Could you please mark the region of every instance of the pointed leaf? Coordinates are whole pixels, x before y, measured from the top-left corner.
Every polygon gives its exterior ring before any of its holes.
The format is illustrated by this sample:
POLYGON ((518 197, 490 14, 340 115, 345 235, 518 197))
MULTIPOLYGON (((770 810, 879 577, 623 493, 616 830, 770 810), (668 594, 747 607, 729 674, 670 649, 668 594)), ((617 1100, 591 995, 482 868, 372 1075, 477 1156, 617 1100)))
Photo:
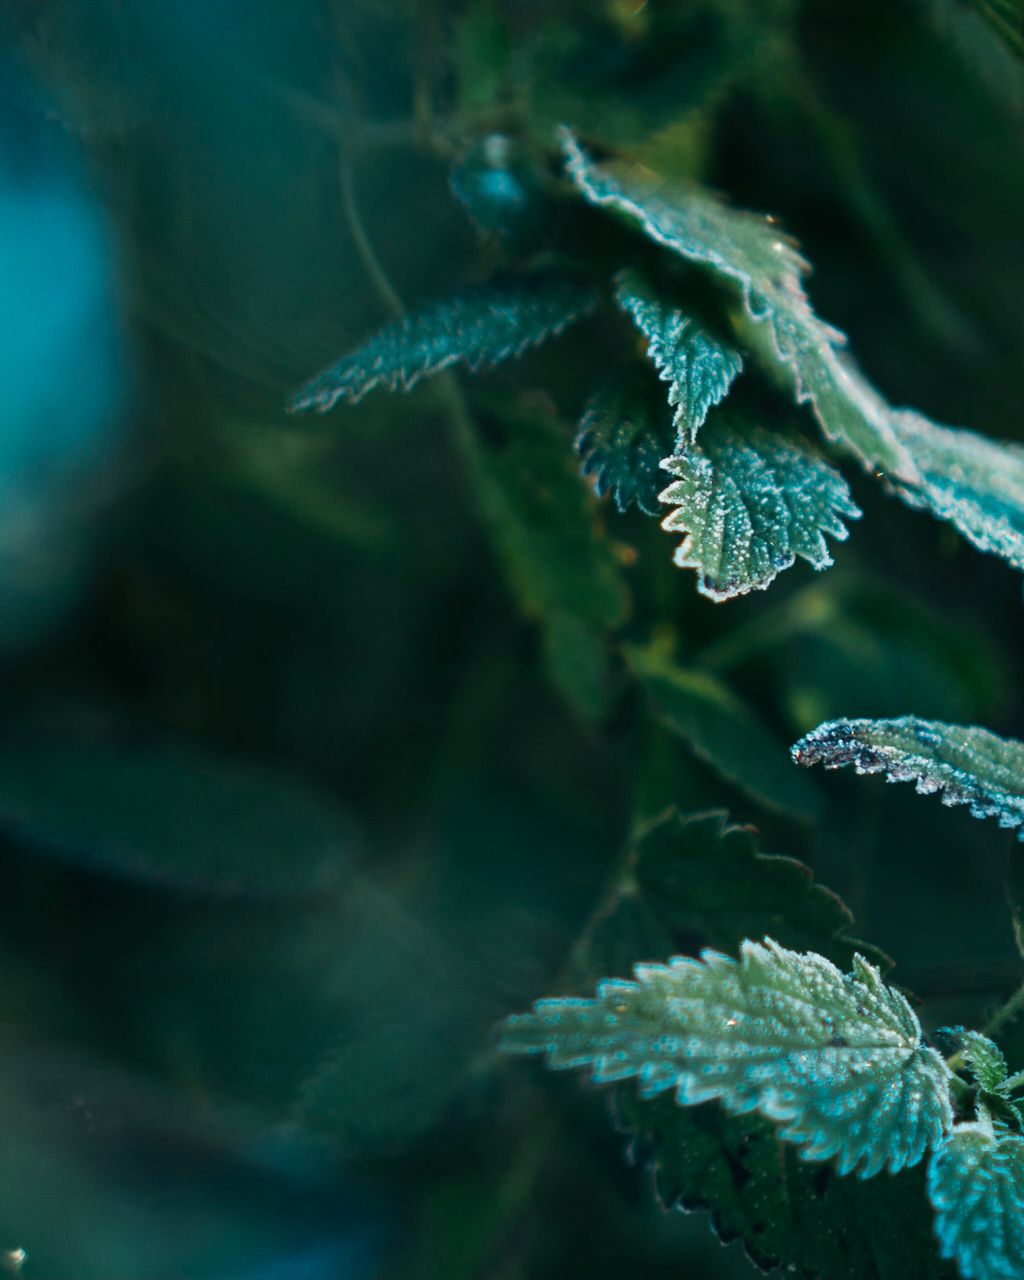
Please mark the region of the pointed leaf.
POLYGON ((569 175, 587 202, 620 215, 656 243, 687 260, 706 268, 738 290, 747 320, 746 333, 760 358, 784 376, 799 403, 810 403, 826 436, 852 452, 867 469, 878 469, 899 480, 918 481, 918 469, 892 423, 890 408, 843 352, 845 337, 815 316, 801 284, 809 265, 770 219, 731 208, 698 187, 671 188, 657 182, 649 173, 623 172, 594 164, 567 130, 561 139, 569 175))
POLYGON ((954 1259, 964 1280, 1017 1280, 1024 1272, 1024 1136, 997 1132, 985 1114, 977 1122, 958 1125, 940 1146, 930 1164, 928 1179, 929 1196, 935 1212, 935 1228, 943 1257, 954 1259))
POLYGON ((941 793, 944 805, 966 804, 976 818, 996 817, 1003 828, 1017 828, 1024 822, 1024 743, 1002 738, 985 729, 972 726, 958 726, 907 716, 888 720, 855 719, 830 721, 819 726, 793 746, 793 759, 804 767, 820 763, 831 770, 851 763, 859 774, 882 773, 892 782, 914 781, 919 794, 941 793))
POLYGON ((806 1163, 792 1145, 778 1142, 776 1127, 759 1115, 731 1115, 713 1104, 681 1109, 665 1096, 640 1098, 633 1088, 623 1085, 614 1092, 614 1113, 620 1128, 634 1135, 629 1148, 632 1161, 651 1169, 658 1200, 664 1209, 708 1210, 714 1232, 724 1244, 739 1239, 753 1263, 764 1272, 781 1266, 780 1274, 831 1280, 939 1280, 949 1280, 948 1269, 936 1257, 921 1165, 884 1179, 863 1180, 840 1177, 827 1166, 806 1163))
POLYGON ((917 484, 894 482, 893 487, 909 506, 927 511, 939 519, 949 520, 970 543, 982 552, 1000 556, 1018 570, 1024 570, 1024 449, 1019 445, 991 440, 966 430, 939 426, 918 413, 904 411, 893 414, 900 438, 913 457, 922 477, 917 484))
POLYGON ((767 808, 805 818, 813 817, 821 807, 817 790, 799 784, 808 781, 791 768, 783 744, 731 690, 707 672, 685 669, 654 649, 627 645, 623 652, 630 669, 640 681, 665 725, 688 745, 694 754, 729 781, 767 808))
POLYGON ((647 354, 662 380, 669 384, 668 402, 674 408, 675 448, 679 450, 693 442, 710 409, 723 399, 742 368, 742 359, 738 351, 718 339, 685 312, 661 298, 648 280, 638 271, 623 271, 617 280, 616 299, 648 341, 647 354))
POLYGON ((781 1125, 780 1137, 801 1146, 805 1160, 837 1159, 841 1174, 857 1170, 862 1177, 915 1164, 952 1124, 947 1067, 940 1056, 922 1043, 920 1024, 903 996, 883 983, 876 969, 858 956, 847 976, 821 956, 791 952, 768 940, 742 943, 739 961, 705 950, 700 961, 677 956, 666 965, 637 965, 634 981, 605 981, 599 985, 596 999, 550 999, 537 1002, 532 1013, 510 1017, 503 1025, 501 1048, 512 1053, 546 1053, 551 1068, 588 1068, 599 1084, 637 1077, 644 1098, 671 1090, 682 1107, 718 1098, 735 1115, 756 1111, 781 1125))
POLYGON ((421 379, 462 361, 474 372, 514 357, 556 335, 595 308, 598 296, 592 287, 572 277, 554 272, 499 280, 445 300, 435 302, 388 325, 306 384, 290 399, 289 410, 327 412, 342 398, 354 403, 376 387, 407 391, 421 379))
POLYGON ((658 496, 664 485, 664 474, 660 468, 661 459, 671 452, 670 432, 662 419, 664 408, 655 403, 645 379, 626 374, 615 377, 598 390, 586 406, 575 442, 580 455, 582 475, 593 477, 594 489, 599 497, 611 495, 619 512, 625 512, 633 502, 645 515, 661 515, 658 496))
POLYGON ((798 556, 819 570, 833 564, 824 534, 843 540, 849 535, 841 517, 855 519, 861 515, 841 474, 807 447, 726 412, 714 416, 691 449, 663 461, 663 468, 677 478, 661 495, 661 501, 677 507, 661 523, 666 531, 686 534, 673 559, 678 567, 697 569, 699 592, 720 602, 755 589, 765 590, 780 572, 792 566, 798 556))
MULTIPOLYGON (((1008 1070, 1002 1051, 995 1043, 981 1033, 960 1027, 946 1030, 946 1034, 956 1046, 964 1065, 980 1089, 988 1093, 1003 1093, 1008 1070)), ((942 1033, 936 1032, 936 1039, 942 1033)))
MULTIPOLYGON (((674 809, 646 828, 637 838, 633 853, 631 879, 662 925, 676 937, 697 936, 722 949, 734 949, 744 938, 768 933, 791 949, 816 951, 837 964, 849 965, 857 951, 864 953, 866 945, 848 936, 854 917, 836 894, 815 881, 811 871, 797 859, 759 852, 757 831, 751 826, 732 825, 723 811, 684 816, 674 809)), ((633 956, 634 960, 651 958, 649 954, 633 956)), ((880 952, 873 952, 881 963, 885 959, 880 952)))

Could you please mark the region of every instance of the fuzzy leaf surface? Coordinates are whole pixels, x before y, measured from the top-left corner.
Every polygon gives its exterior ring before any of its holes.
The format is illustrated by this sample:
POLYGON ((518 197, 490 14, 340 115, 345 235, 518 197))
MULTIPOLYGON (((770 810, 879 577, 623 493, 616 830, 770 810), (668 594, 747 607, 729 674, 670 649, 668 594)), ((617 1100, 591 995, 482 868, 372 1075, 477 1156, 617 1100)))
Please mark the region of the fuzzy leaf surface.
POLYGON ((767 217, 733 209, 698 187, 674 188, 658 182, 648 174, 614 171, 593 162, 569 131, 562 131, 562 142, 568 174, 586 201, 619 215, 657 244, 725 280, 739 292, 747 320, 751 344, 762 359, 783 375, 798 402, 811 405, 826 436, 851 451, 867 469, 878 469, 900 480, 917 481, 918 468, 893 426, 889 405, 857 370, 844 351, 845 337, 814 315, 801 282, 810 267, 795 247, 767 217))
POLYGON ((676 451, 692 443, 711 408, 723 400, 742 367, 742 358, 736 349, 717 338, 684 311, 662 298, 641 273, 629 269, 620 274, 616 288, 616 300, 648 341, 647 354, 662 381, 669 385, 668 402, 672 408, 676 451))
POLYGON ((681 1107, 717 1099, 734 1115, 756 1111, 780 1125, 780 1137, 801 1147, 805 1160, 837 1159, 838 1172, 870 1177, 886 1168, 893 1172, 916 1164, 952 1125, 947 1069, 940 1055, 922 1043, 920 1024, 903 996, 883 982, 877 970, 858 956, 847 976, 820 955, 791 952, 770 941, 742 943, 739 960, 705 950, 700 960, 677 956, 665 965, 637 965, 634 981, 602 981, 593 1000, 565 998, 538 1001, 532 1012, 505 1020, 501 1046, 510 1053, 545 1053, 552 1069, 588 1068, 596 1083, 610 1083, 634 1077, 644 1098, 671 1090, 681 1107))
POLYGON ((997 1131, 984 1112, 977 1122, 955 1126, 931 1160, 928 1178, 929 1197, 935 1211, 935 1229, 943 1257, 954 1259, 964 1280, 1017 1280, 1024 1272, 1024 1136, 997 1131))
POLYGON ((841 474, 809 448, 727 412, 718 415, 704 427, 699 440, 684 452, 663 461, 663 468, 677 479, 661 493, 661 501, 676 508, 661 522, 664 530, 686 535, 673 557, 677 567, 697 569, 699 592, 718 602, 768 587, 778 574, 802 558, 818 571, 833 564, 824 535, 843 540, 849 535, 842 518, 855 519, 861 515, 841 474))
POLYGON ((919 794, 940 793, 944 805, 967 805, 975 818, 995 817, 1003 828, 1019 828, 1024 820, 1024 743, 1001 737, 981 727, 954 725, 907 716, 889 720, 847 719, 824 722, 792 747, 796 763, 807 766, 820 763, 831 769, 852 764, 859 774, 882 773, 892 782, 913 781, 919 794))
POLYGON ((623 513, 633 504, 646 515, 661 515, 658 496, 664 485, 664 474, 660 468, 661 460, 671 452, 672 444, 667 424, 661 420, 665 409, 654 401, 646 381, 626 373, 609 380, 595 393, 586 406, 576 437, 576 448, 580 455, 582 475, 591 478, 598 497, 611 496, 618 510, 623 513))
POLYGON ((292 413, 307 410, 327 412, 342 398, 354 404, 373 389, 408 390, 421 379, 461 362, 474 372, 515 357, 557 335, 594 309, 598 300, 595 289, 571 276, 550 272, 495 281, 427 305, 386 326, 299 389, 288 403, 292 413))
POLYGON ((659 716, 669 730, 685 742, 694 754, 726 779, 768 808, 804 818, 814 817, 821 806, 817 790, 806 786, 807 779, 791 768, 783 743, 733 691, 709 673, 685 668, 653 649, 630 645, 623 651, 630 669, 643 686, 659 716))
POLYGON ((953 524, 971 544, 984 553, 997 555, 1019 570, 1024 570, 1024 449, 1019 445, 991 440, 970 431, 940 426, 915 412, 901 411, 893 415, 901 439, 913 456, 922 476, 918 484, 893 483, 894 489, 907 504, 953 524))

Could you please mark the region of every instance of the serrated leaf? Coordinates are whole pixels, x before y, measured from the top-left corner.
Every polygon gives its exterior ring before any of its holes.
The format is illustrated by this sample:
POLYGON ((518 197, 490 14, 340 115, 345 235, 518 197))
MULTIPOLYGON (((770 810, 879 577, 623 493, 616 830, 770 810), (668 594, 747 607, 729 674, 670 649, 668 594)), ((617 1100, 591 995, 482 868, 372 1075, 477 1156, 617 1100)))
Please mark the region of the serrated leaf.
POLYGON ((816 317, 803 290, 802 279, 810 268, 789 239, 782 235, 771 219, 732 209, 698 187, 670 188, 646 172, 623 172, 593 163, 570 132, 563 129, 561 137, 568 174, 588 203, 615 212, 665 249, 708 270, 738 290, 746 314, 749 340, 761 358, 785 376, 798 402, 810 404, 827 438, 844 446, 868 469, 880 469, 892 478, 914 482, 919 479, 918 469, 893 425, 889 406, 844 353, 845 336, 816 317))
POLYGON ((342 398, 354 404, 372 389, 408 390, 421 379, 462 362, 473 372, 515 357, 556 335, 595 308, 598 294, 590 285, 565 274, 548 272, 496 281, 428 305, 388 325, 298 390, 288 403, 290 411, 328 411, 342 398))
POLYGON ((113 876, 178 891, 229 896, 307 894, 329 889, 344 875, 353 838, 351 824, 333 802, 302 783, 261 765, 239 762, 196 747, 167 742, 109 741, 62 736, 60 740, 28 738, 0 746, 0 829, 7 838, 37 853, 113 876))
POLYGON ((921 472, 918 484, 893 482, 892 488, 910 506, 951 522, 968 541, 980 551, 999 556, 1019 570, 1024 570, 1024 446, 991 440, 969 431, 941 426, 914 412, 902 411, 893 414, 898 433, 921 472))
POLYGON ((671 433, 661 419, 663 407, 656 404, 644 379, 626 373, 611 379, 594 394, 584 410, 575 443, 581 458, 581 472, 586 477, 592 477, 595 491, 599 497, 611 495, 619 512, 624 512, 634 503, 645 515, 661 515, 658 495, 664 485, 664 474, 660 468, 661 459, 671 452, 671 433))
MULTIPOLYGON (((742 939, 767 933, 794 950, 814 950, 835 963, 848 965, 857 952, 865 953, 867 947, 847 934, 854 918, 837 894, 815 882, 811 870, 794 858, 760 852, 756 828, 731 824, 722 810, 688 816, 672 811, 648 826, 636 839, 631 866, 631 878, 660 923, 675 936, 698 936, 721 949, 734 949, 742 939)), ((873 952, 872 959, 884 962, 881 952, 873 952)), ((634 960, 651 958, 637 954, 634 960)))
POLYGON ((734 1115, 756 1111, 780 1125, 779 1136, 800 1146, 805 1160, 836 1159, 839 1172, 869 1177, 886 1168, 893 1172, 916 1164, 952 1125, 948 1069, 939 1054, 923 1044, 919 1022, 904 997, 882 981, 877 970, 858 956, 847 976, 820 955, 791 952, 769 940, 742 943, 739 960, 708 950, 698 960, 676 956, 666 965, 636 965, 635 980, 599 983, 596 999, 549 999, 536 1002, 533 1012, 508 1018, 502 1026, 501 1047, 510 1053, 544 1053, 552 1069, 588 1068, 596 1083, 610 1083, 635 1077, 644 1098, 671 1090, 681 1107, 717 1099, 734 1115))
POLYGON ((859 774, 882 773, 892 782, 913 781, 919 794, 940 793, 943 803, 950 806, 966 804, 975 818, 996 817, 1003 828, 1018 828, 1024 820, 1024 743, 1003 738, 981 727, 954 725, 907 716, 889 720, 845 719, 826 722, 801 739, 792 749, 794 761, 805 767, 820 763, 831 769, 852 764, 859 774))
POLYGON ((993 1094, 1002 1092, 1008 1073, 1008 1069, 1003 1053, 995 1043, 981 1033, 961 1027, 939 1029, 935 1034, 936 1042, 943 1041, 954 1047, 964 1066, 981 1090, 993 1094))
POLYGON ((782 742, 764 725, 744 702, 710 673, 685 669, 654 649, 628 645, 623 651, 631 671, 639 679, 666 726, 687 743, 694 753, 729 781, 758 800, 763 806, 805 818, 813 817, 821 805, 816 790, 802 785, 806 780, 791 768, 782 742))
POLYGON ((614 1112, 619 1127, 633 1136, 629 1149, 632 1160, 651 1169, 658 1200, 664 1209, 708 1210, 714 1232, 723 1243, 740 1240, 752 1262, 764 1272, 782 1266, 786 1275, 823 1280, 928 1280, 948 1272, 935 1255, 921 1165, 891 1177, 867 1181, 839 1177, 829 1167, 801 1161, 798 1149, 778 1141, 776 1127, 759 1115, 730 1115, 714 1104, 682 1109, 665 1096, 645 1100, 625 1084, 615 1091, 614 1112))
POLYGON ((666 531, 686 534, 673 559, 677 567, 697 569, 699 592, 717 602, 769 586, 776 576, 802 558, 818 571, 833 564, 824 535, 843 540, 849 535, 842 518, 855 519, 861 515, 840 472, 807 447, 726 411, 715 416, 702 430, 699 440, 685 452, 663 460, 662 467, 677 479, 661 493, 659 500, 676 508, 661 523, 666 531))
POLYGON ((648 341, 647 355, 657 370, 660 378, 669 385, 668 403, 672 406, 676 452, 693 442, 710 409, 723 400, 742 367, 742 358, 736 349, 717 338, 682 310, 663 299, 640 272, 628 270, 620 273, 616 286, 616 300, 648 341))
POLYGON ((929 1197, 935 1211, 935 1228, 943 1258, 955 1259, 964 1280, 1018 1280, 1024 1272, 1024 1136, 998 1132, 985 1114, 977 1122, 957 1125, 936 1152, 930 1164, 928 1178, 929 1197))

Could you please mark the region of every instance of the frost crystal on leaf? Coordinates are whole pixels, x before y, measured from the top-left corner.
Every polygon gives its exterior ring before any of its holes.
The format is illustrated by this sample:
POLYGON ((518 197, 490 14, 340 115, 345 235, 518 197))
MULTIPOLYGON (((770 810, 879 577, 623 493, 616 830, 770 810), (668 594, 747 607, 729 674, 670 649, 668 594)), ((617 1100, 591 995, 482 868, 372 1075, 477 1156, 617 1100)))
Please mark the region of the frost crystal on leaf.
POLYGON ((421 379, 463 361, 473 372, 515 357, 556 335, 594 309, 598 299, 594 288, 572 277, 554 272, 499 280, 428 305, 388 325, 302 387, 290 400, 289 411, 314 410, 325 413, 343 398, 354 404, 375 387, 407 391, 421 379))
POLYGON ((648 281, 638 272, 629 270, 621 273, 616 285, 616 299, 648 341, 647 354, 662 380, 669 384, 669 404, 674 408, 673 423, 676 430, 675 448, 679 450, 693 442, 710 409, 723 399, 742 368, 742 358, 734 348, 718 340, 691 317, 660 297, 648 281))
POLYGON ((818 570, 833 564, 824 535, 843 540, 849 535, 842 518, 856 519, 861 515, 841 474, 807 447, 727 413, 719 413, 705 426, 697 443, 680 455, 665 459, 661 465, 677 479, 661 493, 661 501, 676 507, 661 523, 666 532, 686 534, 674 557, 676 566, 698 570, 698 591, 715 601, 725 600, 755 589, 764 589, 800 556, 818 570))
POLYGON ((845 337, 814 314, 801 283, 810 266, 769 218, 732 209, 699 187, 671 188, 657 182, 648 174, 615 173, 592 162, 567 129, 561 136, 568 174, 587 202, 619 214, 664 248, 715 273, 739 290, 747 318, 750 340, 767 362, 783 373, 799 403, 810 403, 827 437, 845 446, 869 469, 879 468, 895 480, 919 481, 917 465, 892 424, 890 407, 844 354, 845 337))
POLYGON ((964 1280, 1018 1280, 1024 1273, 1024 1136, 997 1131, 991 1120, 983 1113, 977 1122, 958 1125, 939 1147, 930 1164, 928 1176, 929 1196, 935 1212, 935 1228, 943 1258, 955 1259, 964 1280))
POLYGON ((895 491, 911 506, 953 523, 965 538, 983 552, 998 555, 1018 569, 1024 571, 1024 447, 990 440, 969 431, 939 426, 917 413, 902 411, 892 415, 899 434, 923 475, 919 485, 894 483, 895 491))
POLYGON ((1024 822, 1024 743, 1000 737, 983 728, 932 722, 909 716, 887 720, 854 719, 825 722, 792 747, 796 763, 807 766, 821 763, 831 769, 852 763, 858 773, 884 773, 889 782, 914 781, 919 794, 941 793, 943 803, 952 806, 966 803, 976 818, 996 817, 1003 828, 1017 828, 1024 822))
POLYGON ((592 478, 598 497, 611 495, 618 510, 624 513, 633 502, 646 515, 661 515, 658 495, 664 484, 664 475, 660 468, 661 460, 672 448, 666 423, 660 421, 659 412, 667 418, 663 406, 655 403, 644 380, 624 374, 613 379, 598 390, 588 403, 580 423, 575 443, 581 458, 581 473, 592 478))
POLYGON ((886 1167, 893 1171, 916 1164, 950 1127, 949 1071, 939 1054, 922 1043, 920 1023, 903 996, 883 982, 877 970, 857 955, 847 976, 820 955, 791 952, 766 939, 764 943, 743 942, 738 961, 709 950, 698 960, 678 956, 664 965, 637 965, 634 981, 603 981, 595 999, 550 999, 538 1001, 531 1013, 508 1018, 502 1026, 501 1047, 511 1053, 546 1053, 551 1068, 590 1068, 594 1081, 605 1084, 636 1076, 641 1097, 672 1090, 683 1107, 718 1098, 734 1115, 756 1111, 779 1124, 781 1137, 800 1146, 805 1160, 837 1159, 838 1172, 870 1177, 886 1167))

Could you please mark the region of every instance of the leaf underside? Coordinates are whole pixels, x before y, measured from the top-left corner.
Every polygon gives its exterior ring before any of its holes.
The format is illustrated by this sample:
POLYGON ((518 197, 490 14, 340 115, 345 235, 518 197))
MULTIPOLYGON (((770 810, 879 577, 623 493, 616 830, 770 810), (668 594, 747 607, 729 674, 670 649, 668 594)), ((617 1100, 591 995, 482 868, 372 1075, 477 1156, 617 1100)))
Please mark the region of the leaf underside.
POLYGON ((930 1164, 928 1176, 929 1197, 935 1211, 935 1228, 942 1256, 956 1261, 963 1280, 1018 1280, 1024 1272, 1024 1136, 998 1132, 984 1115, 978 1122, 958 1125, 939 1147, 930 1164))
POLYGON ((646 515, 655 516, 663 512, 657 498, 664 484, 664 473, 660 470, 661 459, 671 451, 670 433, 663 421, 664 407, 654 401, 646 380, 627 373, 610 380, 591 397, 581 419, 575 443, 581 459, 581 473, 592 480, 598 497, 610 496, 621 513, 634 504, 646 515))
POLYGON ((920 1026, 903 996, 883 983, 876 969, 858 956, 848 976, 821 956, 791 952, 769 940, 742 944, 739 961, 705 950, 700 961, 678 956, 665 965, 637 965, 635 981, 604 981, 595 999, 553 999, 538 1001, 532 1012, 505 1020, 501 1047, 512 1053, 545 1053, 551 1068, 589 1068, 595 1082, 610 1083, 634 1077, 644 1098, 671 1090, 682 1107, 717 1099, 733 1114, 759 1113, 780 1125, 779 1136, 800 1146, 805 1160, 836 1159, 838 1171, 865 1177, 914 1165, 951 1125, 947 1067, 936 1052, 922 1044, 920 1026))
POLYGON ((820 763, 831 769, 852 764, 859 774, 883 773, 890 782, 913 781, 919 794, 940 793, 944 804, 951 806, 965 804, 976 818, 996 817, 1002 828, 1019 828, 1024 820, 1024 744, 1012 739, 1004 739, 981 727, 952 725, 909 716, 888 720, 855 719, 830 721, 819 726, 793 746, 793 756, 798 764, 808 766, 820 763))
POLYGON ((354 404, 372 389, 408 390, 425 377, 461 362, 474 372, 517 356, 564 331, 573 322, 590 313, 597 304, 597 293, 591 286, 563 273, 548 272, 496 281, 432 303, 390 324, 300 388, 288 403, 290 411, 328 411, 342 398, 354 404))
POLYGON ((661 493, 661 501, 676 507, 661 523, 664 530, 686 534, 673 559, 678 567, 697 569, 699 592, 717 602, 769 586, 776 576, 802 558, 818 571, 833 564, 824 535, 843 540, 849 535, 843 520, 861 516, 840 473, 807 447, 723 410, 706 424, 697 443, 680 455, 666 459, 661 466, 677 479, 661 493))
POLYGON ((709 411, 725 397, 743 365, 739 351, 718 339, 685 312, 662 299, 641 273, 629 270, 620 273, 616 287, 616 300, 648 341, 647 354, 662 380, 669 385, 668 401, 673 410, 676 451, 693 442, 709 411))

